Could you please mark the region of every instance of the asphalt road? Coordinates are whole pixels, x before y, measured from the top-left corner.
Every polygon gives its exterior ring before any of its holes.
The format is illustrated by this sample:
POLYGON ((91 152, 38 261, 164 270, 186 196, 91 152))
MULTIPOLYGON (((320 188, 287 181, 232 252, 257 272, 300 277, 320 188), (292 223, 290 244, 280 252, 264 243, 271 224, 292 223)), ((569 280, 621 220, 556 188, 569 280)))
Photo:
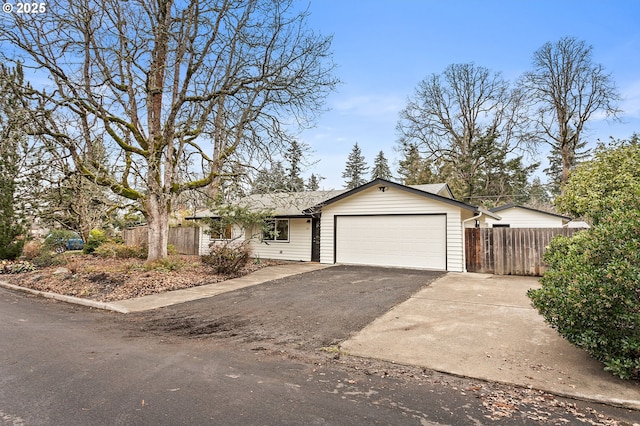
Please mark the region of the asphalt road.
POLYGON ((519 424, 539 424, 543 414, 551 424, 576 422, 578 418, 598 418, 599 413, 591 408, 581 411, 580 405, 529 391, 463 379, 415 369, 364 360, 345 360, 330 353, 310 353, 309 358, 284 351, 262 350, 228 340, 204 339, 133 332, 135 324, 123 321, 119 315, 37 298, 0 289, 0 425, 181 425, 232 424, 255 425, 286 424, 351 425, 396 424, 400 425, 519 424), (496 409, 509 404, 518 408, 507 414, 496 409))

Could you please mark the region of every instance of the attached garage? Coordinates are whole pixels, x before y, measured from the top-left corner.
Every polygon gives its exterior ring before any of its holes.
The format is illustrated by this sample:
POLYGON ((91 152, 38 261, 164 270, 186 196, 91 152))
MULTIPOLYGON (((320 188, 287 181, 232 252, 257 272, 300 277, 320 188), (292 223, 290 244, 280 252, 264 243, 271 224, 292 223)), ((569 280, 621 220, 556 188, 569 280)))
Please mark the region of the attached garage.
POLYGON ((445 184, 444 190, 425 185, 407 186, 381 179, 377 179, 364 185, 338 195, 308 209, 304 212, 320 218, 320 262, 330 264, 336 263, 428 269, 461 272, 465 271, 464 248, 464 228, 466 223, 473 227, 473 220, 483 215, 477 207, 455 200, 445 184))
POLYGON ((419 268, 442 270, 447 270, 446 223, 446 214, 398 214, 396 215, 343 215, 335 216, 335 254, 337 263, 376 265, 385 266, 419 268))

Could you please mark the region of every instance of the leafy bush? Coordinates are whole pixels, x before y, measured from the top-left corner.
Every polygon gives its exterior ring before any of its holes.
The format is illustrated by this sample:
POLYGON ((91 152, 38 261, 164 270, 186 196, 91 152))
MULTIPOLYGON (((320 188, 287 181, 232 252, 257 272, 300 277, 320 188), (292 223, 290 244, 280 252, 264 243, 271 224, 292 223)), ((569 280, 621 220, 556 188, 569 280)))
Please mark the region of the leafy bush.
POLYGON ((37 266, 42 268, 45 267, 61 265, 65 263, 65 259, 57 254, 51 249, 46 246, 42 246, 40 251, 37 256, 30 261, 37 266))
POLYGON ((561 237, 554 239, 545 253, 544 260, 551 266, 541 279, 542 288, 528 291, 533 304, 550 324, 568 340, 605 364, 605 369, 622 378, 629 379, 640 379, 640 201, 637 196, 629 196, 624 199, 618 199, 615 206, 610 206, 610 213, 604 217, 592 228, 576 234, 573 238, 561 237))
POLYGON ((127 246, 127 245, 110 242, 107 242, 102 244, 95 249, 94 254, 100 257, 125 259, 128 258, 146 258, 147 254, 146 248, 141 246, 127 246))
POLYGON ((211 246, 211 251, 209 255, 205 255, 201 257, 203 262, 214 266, 217 273, 221 274, 230 275, 237 274, 242 268, 246 266, 250 259, 250 251, 247 240, 242 242, 228 241, 214 242, 211 246))
POLYGON ((15 274, 29 272, 33 271, 37 269, 33 263, 26 261, 11 261, 3 260, 0 264, 0 274, 15 274))
MULTIPOLYGON (((146 246, 128 246, 122 243, 117 243, 112 241, 108 241, 101 244, 94 250, 93 254, 102 257, 108 257, 124 259, 127 258, 139 258, 143 259, 147 257, 148 253, 148 250, 146 246)), ((177 254, 177 250, 174 245, 168 244, 167 249, 168 255, 172 256, 177 254)))
POLYGON ((145 263, 143 269, 146 271, 157 270, 163 271, 170 272, 179 270, 183 268, 186 262, 182 259, 178 257, 172 255, 172 256, 154 261, 145 263))
POLYGON ((100 245, 108 241, 108 237, 104 231, 99 229, 94 229, 90 231, 88 240, 84 246, 83 251, 86 254, 90 254, 94 252, 100 245))

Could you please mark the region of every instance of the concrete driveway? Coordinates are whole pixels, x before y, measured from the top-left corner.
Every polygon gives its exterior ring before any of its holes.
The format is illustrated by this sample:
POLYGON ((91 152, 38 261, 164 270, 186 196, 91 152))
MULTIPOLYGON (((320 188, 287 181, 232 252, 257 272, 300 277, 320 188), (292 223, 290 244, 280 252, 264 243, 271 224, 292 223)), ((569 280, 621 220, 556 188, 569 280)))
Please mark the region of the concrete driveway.
POLYGON ((605 372, 601 364, 570 344, 545 323, 543 319, 531 305, 526 293, 528 289, 538 287, 537 278, 449 273, 413 295, 409 300, 398 305, 369 325, 356 335, 342 344, 342 349, 352 355, 375 358, 423 367, 457 375, 530 387, 562 395, 640 409, 640 383, 620 380, 605 372))

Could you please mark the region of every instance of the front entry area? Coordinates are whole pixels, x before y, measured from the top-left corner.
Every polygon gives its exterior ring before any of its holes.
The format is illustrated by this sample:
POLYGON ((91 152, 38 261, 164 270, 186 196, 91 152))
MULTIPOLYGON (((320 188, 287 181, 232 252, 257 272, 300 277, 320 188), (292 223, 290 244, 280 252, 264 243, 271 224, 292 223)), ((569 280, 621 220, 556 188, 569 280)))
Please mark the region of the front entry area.
POLYGON ((340 263, 445 270, 447 269, 446 222, 446 214, 401 214, 399 215, 373 215, 335 216, 335 262, 340 263))

